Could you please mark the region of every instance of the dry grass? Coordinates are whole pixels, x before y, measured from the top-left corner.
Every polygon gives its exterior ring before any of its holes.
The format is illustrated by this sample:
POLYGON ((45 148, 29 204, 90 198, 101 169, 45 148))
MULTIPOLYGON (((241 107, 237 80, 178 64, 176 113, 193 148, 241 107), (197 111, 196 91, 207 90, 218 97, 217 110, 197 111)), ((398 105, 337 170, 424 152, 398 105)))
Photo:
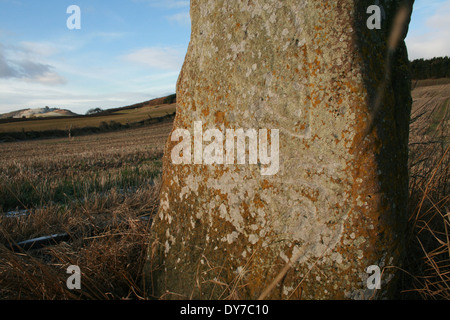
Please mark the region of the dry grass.
POLYGON ((450 159, 450 134, 448 124, 450 120, 450 110, 448 102, 450 98, 450 83, 431 86, 419 87, 412 91, 414 100, 410 134, 410 200, 409 205, 411 238, 408 253, 407 265, 408 277, 413 276, 404 290, 409 294, 414 293, 424 299, 450 299, 450 211, 449 197, 450 185, 449 181, 450 159))
MULTIPOLYGON (((150 241, 149 230, 151 220, 144 220, 140 217, 151 217, 157 211, 162 152, 172 124, 164 123, 145 128, 74 138, 0 144, 0 262, 0 299, 150 299, 141 279, 150 241), (13 252, 8 248, 12 243, 32 238, 62 232, 69 233, 71 240, 37 250, 13 252), (66 270, 69 265, 78 265, 82 273, 82 290, 68 290, 66 284, 68 276, 66 270), (12 218, 2 217, 2 212, 25 209, 33 214, 12 218)), ((445 84, 417 87, 413 92, 414 99, 410 139, 410 224, 411 236, 404 276, 403 293, 405 298, 450 299, 450 213, 448 176, 450 163, 449 112, 450 84, 445 84)), ((214 283, 224 299, 238 299, 237 288, 245 285, 240 276, 232 284, 214 283)))
POLYGON ((0 206, 0 299, 43 299, 47 300, 68 299, 131 299, 148 298, 141 282, 148 243, 151 220, 157 209, 163 148, 171 127, 171 122, 143 128, 71 139, 60 139, 4 144, 0 144, 0 206), (71 240, 41 249, 25 251, 11 251, 10 246, 16 242, 58 233, 67 233, 71 240), (82 290, 69 290, 65 284, 69 276, 66 272, 69 265, 77 265, 81 268, 82 290), (5 213, 12 210, 26 210, 31 214, 15 217, 6 217, 5 213))
MULTIPOLYGON (((71 242, 63 242, 57 245, 27 252, 12 252, 4 246, 0 246, 0 251, 3 258, 0 263, 0 297, 7 299, 110 299, 136 298, 145 295, 141 290, 141 276, 147 244, 150 221, 138 219, 143 215, 152 215, 156 209, 157 189, 153 188, 142 189, 132 196, 120 200, 114 193, 100 201, 91 202, 64 212, 68 225, 60 226, 60 230, 68 232, 71 238, 71 242), (66 284, 68 276, 65 271, 69 265, 78 265, 82 272, 82 290, 68 291, 66 284)), ((22 221, 16 220, 15 224, 23 224, 22 228, 30 227, 34 229, 38 225, 42 225, 48 230, 46 219, 55 217, 53 210, 43 210, 38 217, 26 218, 22 221)), ((12 240, 9 233, 2 231, 8 242, 12 240)))

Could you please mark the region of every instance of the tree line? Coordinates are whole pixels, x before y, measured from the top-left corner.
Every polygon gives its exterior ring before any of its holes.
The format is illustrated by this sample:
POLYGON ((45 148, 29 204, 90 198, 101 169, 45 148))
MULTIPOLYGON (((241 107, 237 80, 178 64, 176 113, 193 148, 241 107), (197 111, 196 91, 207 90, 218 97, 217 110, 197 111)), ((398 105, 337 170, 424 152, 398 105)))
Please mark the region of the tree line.
POLYGON ((450 78, 450 59, 447 55, 446 57, 437 57, 430 59, 417 59, 410 62, 410 67, 411 71, 412 79, 417 80, 429 79, 446 78, 450 78))

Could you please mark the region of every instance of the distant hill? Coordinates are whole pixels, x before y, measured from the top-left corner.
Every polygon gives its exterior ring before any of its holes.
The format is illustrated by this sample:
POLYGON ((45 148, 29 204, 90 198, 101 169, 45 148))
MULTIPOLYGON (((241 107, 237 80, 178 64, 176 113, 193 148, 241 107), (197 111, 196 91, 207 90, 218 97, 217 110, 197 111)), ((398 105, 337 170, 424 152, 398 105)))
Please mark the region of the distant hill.
POLYGON ((105 110, 99 113, 93 114, 96 115, 104 115, 116 113, 125 111, 130 110, 135 110, 144 107, 152 107, 162 105, 176 104, 176 94, 172 94, 172 95, 167 96, 150 100, 135 104, 127 106, 117 108, 113 108, 105 110))
POLYGON ((46 108, 38 109, 27 109, 9 113, 0 116, 0 142, 31 139, 70 136, 72 137, 80 135, 107 132, 139 126, 148 125, 165 121, 173 121, 176 111, 176 94, 118 108, 103 110, 92 114, 80 115, 75 114, 67 110, 46 108))
POLYGON ((44 107, 46 108, 24 109, 3 114, 0 114, 0 119, 23 119, 38 118, 61 117, 65 117, 78 116, 78 114, 72 112, 72 111, 64 109, 54 108, 44 107))
MULTIPOLYGON (((129 110, 135 110, 139 108, 146 107, 151 107, 161 105, 173 104, 176 103, 176 93, 168 96, 157 98, 139 103, 127 106, 102 110, 93 114, 85 115, 76 114, 69 110, 57 108, 48 108, 50 107, 31 109, 22 109, 20 110, 2 114, 0 114, 0 120, 11 119, 25 119, 46 118, 69 117, 96 117, 114 114, 129 110)), ((1 123, 5 123, 4 121, 1 123)))

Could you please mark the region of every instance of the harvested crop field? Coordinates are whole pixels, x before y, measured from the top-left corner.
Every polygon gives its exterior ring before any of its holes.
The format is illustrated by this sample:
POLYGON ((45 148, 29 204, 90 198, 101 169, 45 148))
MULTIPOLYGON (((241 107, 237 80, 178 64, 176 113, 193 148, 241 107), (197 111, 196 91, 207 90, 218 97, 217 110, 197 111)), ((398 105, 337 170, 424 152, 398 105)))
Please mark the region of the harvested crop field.
MULTIPOLYGON (((158 197, 164 147, 172 127, 172 120, 147 126, 79 137, 0 143, 0 257, 0 299, 152 299, 142 281, 144 265, 151 245, 149 237, 152 218, 158 208, 158 197), (11 248, 23 241, 44 236, 66 234, 51 246, 11 248), (82 273, 82 290, 68 290, 66 268, 71 265, 79 266, 82 273)), ((410 158, 409 247, 403 271, 400 298, 450 299, 450 217, 449 174, 450 166, 449 113, 450 83, 446 81, 430 82, 417 82, 412 94, 414 100, 410 129, 410 158)))
POLYGON ((165 143, 172 126, 171 120, 145 127, 109 133, 62 139, 51 139, 0 144, 0 269, 0 299, 113 299, 139 296, 140 277, 147 245, 148 229, 158 204, 157 197, 162 164, 161 160, 165 143), (56 234, 65 234, 64 241, 52 246, 24 248, 14 246, 22 241, 56 234), (83 275, 83 291, 69 291, 66 285, 67 275, 66 270, 69 265, 79 265, 83 275))

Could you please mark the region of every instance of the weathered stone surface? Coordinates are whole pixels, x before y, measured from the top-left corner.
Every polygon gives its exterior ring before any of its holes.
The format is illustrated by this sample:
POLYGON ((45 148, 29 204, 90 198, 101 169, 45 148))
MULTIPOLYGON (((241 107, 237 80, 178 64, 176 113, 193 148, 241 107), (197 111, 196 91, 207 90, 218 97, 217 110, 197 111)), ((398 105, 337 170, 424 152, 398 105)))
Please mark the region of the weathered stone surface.
POLYGON ((189 129, 194 144, 194 122, 202 122, 204 130, 216 128, 225 134, 226 129, 279 129, 279 170, 273 175, 262 175, 263 164, 217 164, 172 164, 171 152, 182 140, 168 141, 165 156, 160 208, 152 229, 155 242, 151 267, 160 268, 152 273, 154 295, 166 298, 222 299, 227 298, 256 299, 288 263, 292 262, 293 266, 267 297, 273 299, 352 299, 388 296, 393 269, 385 269, 382 279, 382 289, 375 292, 366 287, 366 267, 373 265, 383 266, 400 265, 408 183, 407 160, 408 123, 411 102, 406 49, 402 40, 393 60, 392 78, 388 81, 381 105, 374 116, 374 128, 366 135, 377 89, 384 81, 388 34, 397 8, 397 1, 380 1, 386 15, 381 30, 369 30, 366 26, 368 1, 247 0, 243 1, 191 0, 192 35, 186 59, 179 78, 177 92, 178 108, 173 129, 189 129))

